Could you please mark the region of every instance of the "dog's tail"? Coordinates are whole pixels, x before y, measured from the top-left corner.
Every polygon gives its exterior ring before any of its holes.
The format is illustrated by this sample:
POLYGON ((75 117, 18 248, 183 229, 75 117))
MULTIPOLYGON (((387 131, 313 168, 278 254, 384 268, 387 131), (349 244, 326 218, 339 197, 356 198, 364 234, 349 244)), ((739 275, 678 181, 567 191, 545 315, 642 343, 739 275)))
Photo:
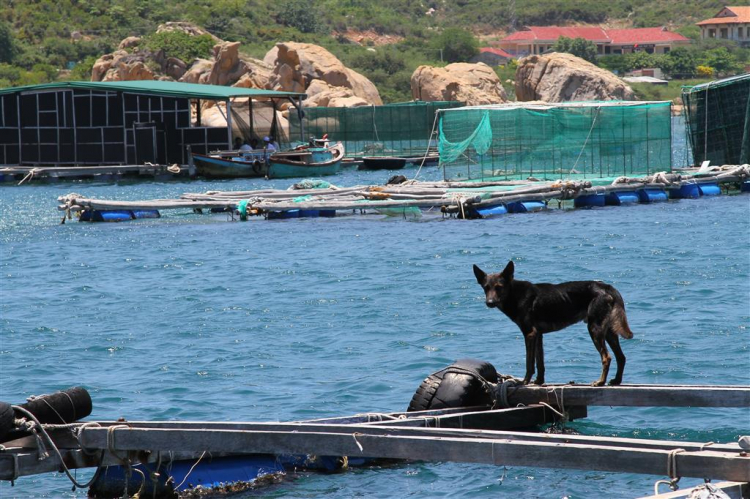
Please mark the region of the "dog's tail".
POLYGON ((612 331, 626 339, 633 339, 633 332, 630 330, 625 310, 624 302, 619 292, 611 286, 610 293, 614 300, 614 304, 610 312, 610 322, 612 331))

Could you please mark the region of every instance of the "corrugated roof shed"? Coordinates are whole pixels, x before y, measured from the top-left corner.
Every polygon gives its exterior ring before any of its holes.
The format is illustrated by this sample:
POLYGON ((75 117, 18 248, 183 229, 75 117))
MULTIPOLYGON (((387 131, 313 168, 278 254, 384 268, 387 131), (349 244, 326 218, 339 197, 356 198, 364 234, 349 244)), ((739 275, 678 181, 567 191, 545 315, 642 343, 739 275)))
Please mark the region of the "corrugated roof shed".
POLYGON ((269 98, 305 98, 306 94, 291 92, 223 86, 152 80, 95 82, 79 81, 59 82, 19 87, 0 88, 0 95, 18 92, 35 92, 68 88, 75 89, 123 92, 176 97, 216 100, 227 100, 234 97, 269 98))

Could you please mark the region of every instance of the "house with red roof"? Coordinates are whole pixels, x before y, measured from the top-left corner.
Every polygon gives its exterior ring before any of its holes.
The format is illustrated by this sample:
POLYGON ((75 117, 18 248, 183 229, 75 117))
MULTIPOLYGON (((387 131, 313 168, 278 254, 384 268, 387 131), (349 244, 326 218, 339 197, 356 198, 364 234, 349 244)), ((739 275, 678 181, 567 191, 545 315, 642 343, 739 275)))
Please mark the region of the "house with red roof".
POLYGON ((623 54, 639 51, 662 54, 667 53, 676 46, 690 44, 689 39, 664 27, 650 28, 615 29, 605 29, 598 27, 549 27, 529 26, 507 36, 498 43, 500 48, 516 57, 532 54, 541 54, 551 49, 560 37, 577 38, 583 38, 596 44, 598 55, 623 54))
POLYGON ((750 46, 750 6, 738 6, 736 7, 725 7, 712 18, 697 23, 701 30, 701 39, 716 38, 731 40, 735 41, 744 46, 750 46))
POLYGON ((494 66, 506 64, 514 56, 501 49, 492 47, 483 47, 479 49, 479 53, 470 60, 470 62, 482 62, 490 66, 494 66))

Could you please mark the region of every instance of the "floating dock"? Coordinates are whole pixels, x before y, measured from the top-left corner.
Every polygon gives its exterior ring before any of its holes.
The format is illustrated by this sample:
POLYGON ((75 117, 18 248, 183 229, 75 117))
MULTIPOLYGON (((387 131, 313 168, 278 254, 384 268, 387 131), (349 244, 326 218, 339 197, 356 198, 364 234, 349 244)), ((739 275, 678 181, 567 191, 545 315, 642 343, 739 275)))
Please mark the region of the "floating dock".
MULTIPOLYGON (((587 416, 587 405, 695 407, 750 407, 750 386, 625 385, 616 387, 597 387, 573 385, 526 386, 506 380, 495 385, 506 408, 458 408, 387 414, 375 413, 288 423, 275 422, 85 421, 69 424, 26 424, 34 433, 4 443, 0 456, 0 479, 13 481, 25 476, 89 467, 99 469, 92 481, 97 497, 139 493, 159 497, 203 487, 220 487, 216 477, 256 471, 250 482, 265 475, 304 470, 343 471, 349 467, 366 466, 404 460, 468 462, 500 466, 520 466, 662 475, 667 478, 654 485, 669 484, 675 489, 681 476, 726 481, 712 485, 734 494, 730 497, 747 497, 750 474, 749 436, 732 443, 670 441, 517 431, 554 421, 563 422, 587 416)), ((655 497, 685 497, 666 494, 655 497)))
POLYGON ((676 173, 662 173, 641 177, 620 177, 612 179, 538 181, 534 180, 503 180, 480 182, 422 182, 412 181, 382 186, 360 186, 337 188, 326 183, 305 181, 288 190, 220 191, 184 194, 177 199, 162 199, 138 201, 125 201, 93 199, 71 194, 58 198, 60 208, 70 220, 73 213, 80 213, 83 221, 108 221, 106 216, 95 216, 112 212, 114 220, 139 218, 134 212, 151 213, 151 218, 163 210, 224 211, 238 214, 242 221, 251 216, 263 216, 269 219, 278 219, 335 216, 344 212, 365 213, 370 212, 400 216, 419 216, 424 211, 465 219, 483 218, 500 214, 539 211, 548 208, 550 201, 557 201, 560 208, 565 201, 572 201, 575 208, 665 201, 669 199, 695 198, 721 194, 723 187, 727 192, 730 187, 740 191, 750 191, 750 165, 728 165, 676 173))

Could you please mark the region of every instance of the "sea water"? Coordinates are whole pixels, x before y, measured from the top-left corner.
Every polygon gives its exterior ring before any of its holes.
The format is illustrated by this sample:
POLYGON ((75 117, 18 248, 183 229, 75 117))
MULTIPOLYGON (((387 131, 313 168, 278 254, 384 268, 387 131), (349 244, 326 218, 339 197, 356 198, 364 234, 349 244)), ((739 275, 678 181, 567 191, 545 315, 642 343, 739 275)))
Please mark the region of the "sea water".
MULTIPOLYGON (((90 419, 251 421, 296 420, 370 412, 404 410, 422 379, 459 358, 474 357, 492 362, 500 373, 524 375, 524 345, 519 329, 498 311, 487 309, 471 268, 475 263, 487 271, 500 271, 511 258, 516 264, 516 278, 538 282, 599 279, 615 285, 624 297, 634 339, 622 342, 627 359, 624 383, 750 384, 750 195, 725 196, 642 205, 503 216, 485 220, 464 221, 427 214, 420 218, 367 216, 269 221, 230 222, 228 215, 165 211, 161 219, 107 224, 61 223, 56 197, 72 192, 96 198, 129 199, 173 198, 183 192, 289 186, 293 181, 234 180, 225 182, 111 183, 81 182, 0 187, 0 400, 19 404, 27 397, 81 384, 91 391, 94 409, 90 419)), ((331 474, 292 474, 280 483, 248 494, 281 497, 634 497, 651 493, 658 476, 450 463, 411 463, 331 474)), ((589 417, 566 425, 579 434, 730 443, 750 430, 748 408, 589 408, 589 417)), ((583 323, 545 337, 547 381, 587 383, 599 377, 600 361, 583 323)), ((0 482, 1 497, 85 497, 85 491, 73 491, 63 474, 20 478, 14 487, 0 482)), ((392 172, 346 172, 329 180, 340 185, 384 182, 392 172)), ((439 178, 438 170, 421 171, 420 177, 439 178)))

